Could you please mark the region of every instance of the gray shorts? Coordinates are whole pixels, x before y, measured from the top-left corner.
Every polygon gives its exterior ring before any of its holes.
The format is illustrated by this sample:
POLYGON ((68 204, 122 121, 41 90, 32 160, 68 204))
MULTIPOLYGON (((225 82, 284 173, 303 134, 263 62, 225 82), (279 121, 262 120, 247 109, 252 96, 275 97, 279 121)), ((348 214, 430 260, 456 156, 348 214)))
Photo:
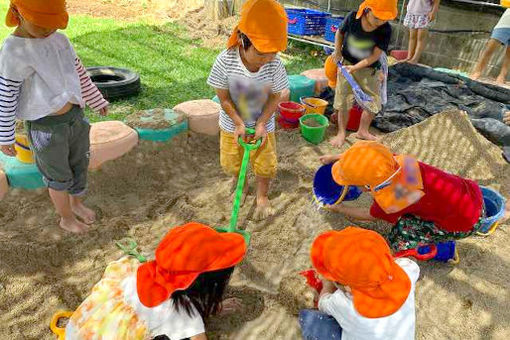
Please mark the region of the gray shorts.
POLYGON ((87 183, 87 175, 89 160, 90 136, 89 138, 90 126, 88 120, 84 117, 83 110, 78 106, 74 106, 67 114, 52 116, 47 116, 35 121, 26 121, 28 135, 35 158, 36 164, 48 187, 57 191, 65 191, 74 196, 85 194, 87 183))

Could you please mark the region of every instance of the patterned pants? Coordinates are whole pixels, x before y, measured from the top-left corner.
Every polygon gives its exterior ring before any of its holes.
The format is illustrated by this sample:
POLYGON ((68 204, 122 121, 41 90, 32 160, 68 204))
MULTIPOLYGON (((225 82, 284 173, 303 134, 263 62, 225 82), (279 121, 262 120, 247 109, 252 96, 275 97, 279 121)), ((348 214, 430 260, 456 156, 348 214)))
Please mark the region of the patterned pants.
POLYGON ((388 236, 388 238, 391 248, 396 252, 411 249, 415 249, 422 246, 466 238, 477 232, 480 228, 485 214, 483 214, 470 232, 450 232, 439 229, 433 222, 425 221, 413 215, 407 215, 402 217, 392 229, 388 236))

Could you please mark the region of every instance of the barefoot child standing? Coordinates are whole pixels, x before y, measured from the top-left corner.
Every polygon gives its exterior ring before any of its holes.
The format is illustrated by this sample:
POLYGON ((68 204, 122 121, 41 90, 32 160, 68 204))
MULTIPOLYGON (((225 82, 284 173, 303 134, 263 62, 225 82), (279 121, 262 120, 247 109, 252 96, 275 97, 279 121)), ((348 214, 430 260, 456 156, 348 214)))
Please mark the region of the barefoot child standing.
POLYGON ((71 232, 84 232, 95 220, 95 213, 84 205, 81 198, 86 190, 89 155, 89 134, 90 126, 83 114, 83 108, 86 103, 93 109, 106 116, 108 103, 91 81, 67 37, 55 30, 67 28, 68 16, 64 0, 43 1, 39 0, 11 0, 6 20, 7 26, 17 28, 5 41, 0 52, 0 143, 2 152, 10 156, 15 156, 14 146, 15 118, 26 121, 28 135, 37 165, 49 190, 49 194, 60 217, 60 227, 71 232), (83 222, 76 219, 77 215, 83 222))
POLYGON ((408 53, 408 58, 404 61, 413 64, 417 64, 427 44, 428 34, 428 28, 435 19, 439 8, 440 0, 410 0, 407 9, 407 13, 403 24, 410 30, 408 53))
POLYGON ((221 131, 220 142, 220 158, 221 166, 227 174, 237 178, 242 160, 244 150, 238 143, 238 137, 245 137, 247 127, 255 129, 255 139, 263 138, 262 146, 254 152, 251 158, 257 183, 257 206, 256 217, 261 220, 272 214, 268 196, 270 180, 276 176, 277 164, 274 115, 281 96, 281 92, 289 86, 286 71, 277 53, 285 50, 287 45, 287 17, 284 9, 276 0, 249 0, 242 6, 240 22, 228 42, 227 49, 218 56, 207 83, 215 89, 222 106, 219 121, 221 131))
MULTIPOLYGON (((397 15, 397 0, 366 0, 361 4, 357 13, 350 13, 345 19, 342 26, 336 33, 335 52, 333 56, 335 63, 340 60, 365 93, 372 97, 375 108, 374 112, 365 111, 363 112, 359 129, 355 136, 360 139, 371 140, 377 139, 369 131, 370 124, 382 108, 380 91, 381 77, 381 65, 379 60, 383 52, 387 51, 391 36, 391 27, 388 21, 393 20, 397 15)), ((350 85, 340 72, 338 72, 334 108, 338 113, 338 134, 329 142, 334 146, 341 147, 345 141, 349 112, 354 102, 354 95, 350 85)))

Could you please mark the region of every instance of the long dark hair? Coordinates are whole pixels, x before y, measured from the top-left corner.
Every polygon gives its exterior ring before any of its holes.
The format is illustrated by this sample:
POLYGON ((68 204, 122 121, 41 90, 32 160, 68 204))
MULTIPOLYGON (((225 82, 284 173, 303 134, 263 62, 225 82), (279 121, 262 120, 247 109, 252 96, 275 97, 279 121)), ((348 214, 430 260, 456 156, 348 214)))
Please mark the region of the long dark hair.
POLYGON ((221 304, 226 287, 230 279, 234 269, 234 266, 226 269, 204 273, 200 274, 194 282, 188 289, 174 292, 171 297, 174 305, 177 311, 184 310, 191 318, 194 314, 192 306, 194 306, 202 318, 204 319, 221 311, 221 304))
POLYGON ((248 37, 248 36, 243 33, 239 31, 239 36, 241 41, 241 45, 244 49, 246 51, 252 46, 252 42, 251 41, 248 37))

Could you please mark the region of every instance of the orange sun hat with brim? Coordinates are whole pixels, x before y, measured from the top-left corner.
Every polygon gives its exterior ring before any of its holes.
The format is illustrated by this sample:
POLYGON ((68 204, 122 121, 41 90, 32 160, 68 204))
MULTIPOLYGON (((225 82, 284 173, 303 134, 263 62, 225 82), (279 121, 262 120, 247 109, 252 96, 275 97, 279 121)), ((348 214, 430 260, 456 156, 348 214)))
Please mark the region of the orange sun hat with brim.
POLYGON ((342 154, 339 160, 333 165, 332 170, 333 179, 340 185, 353 185, 362 186, 366 185, 375 186, 386 180, 398 169, 398 165, 393 156, 393 153, 384 145, 374 141, 358 141, 342 154))
POLYGON ((338 67, 334 61, 333 57, 329 55, 325 62, 324 68, 326 76, 328 79, 328 86, 332 88, 336 88, 337 79, 338 67))
POLYGON ((248 0, 242 6, 239 24, 234 28, 233 33, 227 43, 227 48, 231 48, 239 45, 238 31, 244 33, 250 40, 255 48, 262 53, 275 53, 284 51, 287 47, 287 25, 288 19, 284 7, 275 0, 248 0))
POLYGON ((14 27, 19 25, 20 23, 14 11, 17 10, 24 19, 33 24, 48 29, 65 29, 67 26, 69 18, 66 7, 66 0, 11 0, 9 9, 6 18, 6 25, 9 27, 14 27))
POLYGON ((190 287, 199 275, 205 272, 215 271, 233 267, 242 261, 247 251, 245 240, 240 234, 232 233, 220 233, 208 226, 198 223, 191 223, 175 228, 168 232, 157 248, 155 254, 155 260, 143 264, 138 268, 137 277, 137 293, 142 304, 148 307, 155 307, 166 301, 176 290, 184 290, 190 287))
POLYGON ((365 9, 369 9, 373 12, 374 16, 381 20, 389 21, 393 20, 397 17, 398 13, 398 0, 365 0, 360 6, 356 18, 359 19, 364 14, 365 9))
POLYGON ((369 318, 380 318, 392 315, 402 307, 408 297, 411 290, 411 281, 403 269, 395 262, 390 249, 384 238, 376 232, 356 227, 348 227, 341 231, 330 231, 322 234, 315 239, 311 249, 311 260, 316 270, 325 278, 351 288, 354 306, 360 315, 369 318))
POLYGON ((375 141, 359 141, 341 155, 339 160, 332 166, 332 177, 337 184, 344 185, 368 186, 371 195, 384 212, 390 214, 398 212, 416 203, 425 195, 419 162, 414 157, 403 155, 395 155, 385 146, 375 141))

